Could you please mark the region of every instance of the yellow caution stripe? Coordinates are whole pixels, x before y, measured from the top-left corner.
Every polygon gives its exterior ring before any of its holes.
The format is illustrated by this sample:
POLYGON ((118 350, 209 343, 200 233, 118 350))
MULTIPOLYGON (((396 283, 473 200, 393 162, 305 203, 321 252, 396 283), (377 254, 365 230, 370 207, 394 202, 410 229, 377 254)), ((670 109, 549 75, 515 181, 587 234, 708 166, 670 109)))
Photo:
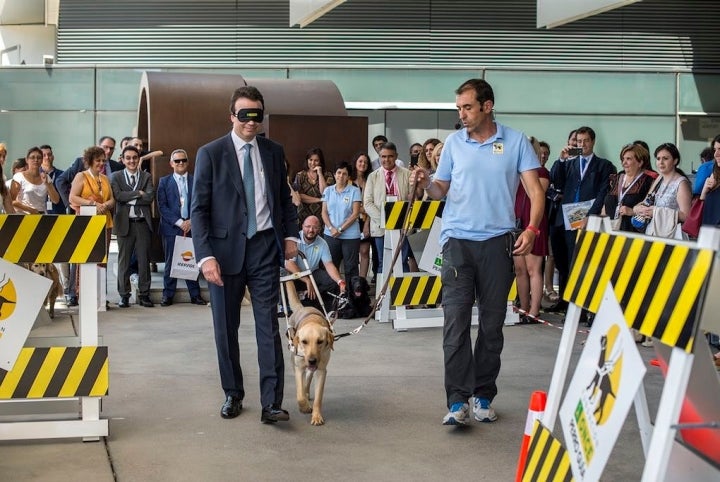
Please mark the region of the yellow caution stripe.
POLYGON ((581 231, 578 236, 572 269, 563 298, 593 312, 598 311, 607 281, 611 282, 627 323, 644 335, 658 338, 666 345, 680 347, 691 353, 699 315, 700 302, 706 291, 714 255, 712 250, 691 248, 680 245, 671 245, 658 241, 634 238, 613 234, 581 231))
MULTIPOLYGON (((430 229, 434 221, 435 217, 441 217, 444 207, 444 201, 413 201, 408 228, 415 229, 430 229)), ((385 229, 394 230, 402 229, 407 210, 412 205, 407 201, 394 201, 384 203, 386 224, 385 222, 385 229)))
POLYGON ((574 480, 572 475, 568 453, 559 441, 553 437, 552 433, 543 426, 538 419, 534 424, 530 444, 528 450, 525 469, 522 478, 522 482, 569 481, 574 480))
POLYGON ((402 306, 406 305, 413 306, 428 304, 439 304, 441 301, 441 281, 440 276, 410 276, 406 277, 391 277, 389 281, 390 297, 390 304, 393 306, 402 306))
POLYGON ((105 230, 107 217, 103 215, 89 216, 61 215, 0 215, 0 257, 10 262, 49 263, 59 262, 82 263, 100 263, 106 261, 106 235, 105 230))
POLYGON ((85 347, 63 347, 23 348, 12 370, 8 372, 0 369, 0 399, 17 399, 58 398, 88 396, 98 397, 108 394, 108 349, 104 346, 87 346, 85 347))

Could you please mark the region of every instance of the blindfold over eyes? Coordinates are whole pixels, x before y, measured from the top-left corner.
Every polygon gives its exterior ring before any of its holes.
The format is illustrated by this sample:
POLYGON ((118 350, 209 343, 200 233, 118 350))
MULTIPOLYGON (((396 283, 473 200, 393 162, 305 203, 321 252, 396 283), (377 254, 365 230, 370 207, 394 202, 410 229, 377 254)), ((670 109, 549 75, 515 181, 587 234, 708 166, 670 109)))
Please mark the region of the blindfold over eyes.
POLYGON ((237 119, 241 122, 256 121, 254 122, 261 123, 264 117, 264 113, 263 109, 251 108, 247 109, 240 109, 235 115, 237 119))

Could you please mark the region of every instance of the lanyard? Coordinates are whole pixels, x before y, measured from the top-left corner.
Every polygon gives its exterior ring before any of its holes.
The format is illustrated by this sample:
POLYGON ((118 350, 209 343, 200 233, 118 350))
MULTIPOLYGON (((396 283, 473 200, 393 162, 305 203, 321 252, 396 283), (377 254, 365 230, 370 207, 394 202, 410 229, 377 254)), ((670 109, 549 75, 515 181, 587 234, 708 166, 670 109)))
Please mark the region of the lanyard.
POLYGON ((624 197, 641 177, 642 177, 646 174, 643 173, 638 174, 640 175, 636 175, 630 185, 623 189, 623 184, 626 176, 623 174, 620 180, 618 187, 618 201, 615 214, 615 218, 618 218, 620 208, 622 204, 622 201, 624 197))
POLYGON ((386 171, 385 174, 385 180, 386 194, 389 195, 396 195, 394 187, 395 174, 391 171, 386 171))

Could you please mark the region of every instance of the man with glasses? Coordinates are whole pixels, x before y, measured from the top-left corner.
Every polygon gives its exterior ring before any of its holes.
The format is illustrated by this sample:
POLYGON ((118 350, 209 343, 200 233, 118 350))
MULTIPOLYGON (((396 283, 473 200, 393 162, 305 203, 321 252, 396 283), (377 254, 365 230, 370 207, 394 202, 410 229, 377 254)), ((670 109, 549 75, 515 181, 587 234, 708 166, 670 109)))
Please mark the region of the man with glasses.
POLYGON ((260 383, 261 423, 272 423, 289 420, 288 412, 282 409, 284 382, 283 345, 278 326, 277 307, 279 299, 279 272, 284 260, 297 256, 297 211, 293 204, 285 166, 285 155, 282 146, 259 135, 264 115, 264 99, 259 90, 251 85, 235 89, 231 98, 229 119, 233 126, 230 133, 201 147, 197 153, 191 212, 194 245, 200 268, 209 285, 216 345, 222 385, 226 398, 220 412, 222 418, 231 419, 240 414, 245 393, 241 367, 238 336, 241 302, 247 286, 250 293, 255 323, 260 383))
MULTIPOLYGON (((188 157, 186 151, 182 149, 172 151, 170 158, 170 165, 174 173, 160 178, 157 193, 157 198, 160 215, 159 229, 162 237, 165 256, 165 265, 161 306, 168 306, 172 305, 178 279, 170 277, 176 235, 191 237, 190 205, 192 197, 192 190, 193 176, 188 173, 188 157)), ((200 294, 200 287, 197 280, 185 280, 189 292, 192 304, 201 305, 207 304, 200 294)))

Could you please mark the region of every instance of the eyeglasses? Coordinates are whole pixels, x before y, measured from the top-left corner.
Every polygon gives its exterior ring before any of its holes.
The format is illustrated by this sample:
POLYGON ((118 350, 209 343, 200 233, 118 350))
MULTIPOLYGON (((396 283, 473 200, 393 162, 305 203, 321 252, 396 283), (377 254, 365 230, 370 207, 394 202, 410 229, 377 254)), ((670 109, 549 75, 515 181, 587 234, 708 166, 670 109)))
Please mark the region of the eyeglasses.
POLYGON ((186 163, 188 162, 188 159, 186 158, 182 158, 184 159, 173 159, 173 161, 175 164, 186 163))

